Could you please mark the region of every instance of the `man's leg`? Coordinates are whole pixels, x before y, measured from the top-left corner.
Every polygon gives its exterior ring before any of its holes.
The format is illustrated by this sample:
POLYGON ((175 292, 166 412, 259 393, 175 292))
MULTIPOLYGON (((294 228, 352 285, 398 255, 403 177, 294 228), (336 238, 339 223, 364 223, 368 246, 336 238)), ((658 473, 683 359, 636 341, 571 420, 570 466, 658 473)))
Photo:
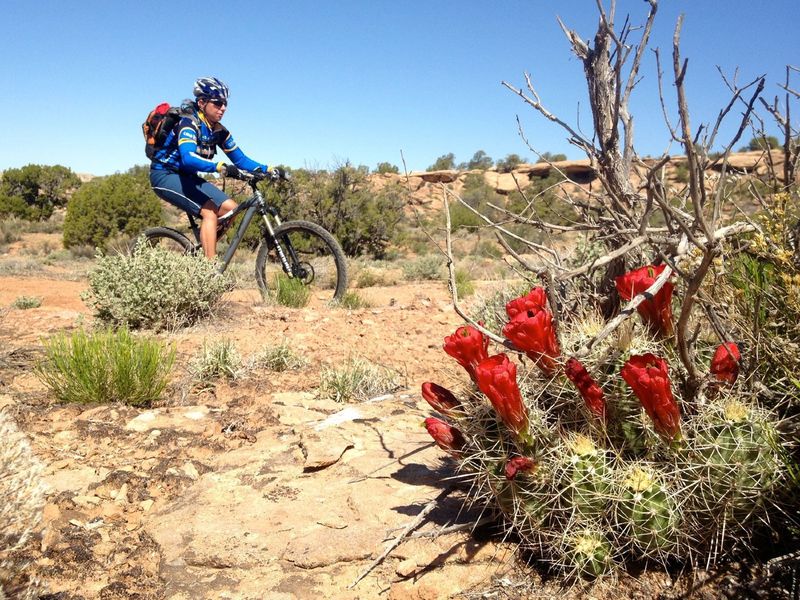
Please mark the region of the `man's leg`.
POLYGON ((223 215, 236 208, 237 204, 232 199, 227 199, 218 207, 210 200, 203 205, 200 212, 202 219, 200 227, 200 239, 206 258, 213 260, 216 256, 217 233, 218 217, 223 215))

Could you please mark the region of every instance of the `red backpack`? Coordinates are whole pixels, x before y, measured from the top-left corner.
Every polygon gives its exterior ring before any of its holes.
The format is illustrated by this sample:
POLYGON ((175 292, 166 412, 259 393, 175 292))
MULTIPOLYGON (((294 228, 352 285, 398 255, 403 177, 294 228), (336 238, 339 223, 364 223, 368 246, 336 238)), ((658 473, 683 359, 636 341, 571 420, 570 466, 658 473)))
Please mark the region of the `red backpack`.
POLYGON ((146 142, 145 151, 147 158, 152 159, 155 152, 162 147, 168 135, 175 127, 183 116, 187 116, 185 112, 181 107, 173 106, 165 102, 160 104, 150 111, 146 119, 142 125, 142 131, 146 142))

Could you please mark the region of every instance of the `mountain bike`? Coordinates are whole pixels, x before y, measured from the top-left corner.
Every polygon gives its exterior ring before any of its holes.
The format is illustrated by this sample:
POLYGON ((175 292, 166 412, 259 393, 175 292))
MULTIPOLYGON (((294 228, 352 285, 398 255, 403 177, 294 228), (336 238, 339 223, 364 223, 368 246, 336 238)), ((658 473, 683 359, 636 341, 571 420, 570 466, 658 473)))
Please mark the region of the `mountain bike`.
MULTIPOLYGON (((322 302, 340 301, 347 287, 346 259, 340 245, 333 235, 318 224, 304 220, 294 220, 282 221, 277 208, 268 203, 256 184, 266 180, 271 186, 280 182, 269 174, 240 172, 237 179, 247 182, 253 193, 235 209, 219 218, 217 234, 219 240, 239 215, 243 215, 220 262, 219 271, 224 272, 231 262, 253 218, 259 215, 261 231, 255 266, 255 278, 263 297, 267 297, 270 287, 278 285, 277 278, 282 276, 298 280, 310 289, 311 297, 322 302)), ((194 242, 178 230, 167 227, 154 227, 146 229, 137 239, 135 245, 145 243, 152 247, 158 246, 189 255, 202 254, 199 233, 199 219, 186 212, 194 238, 194 242)), ((278 186, 279 193, 285 194, 281 189, 292 191, 290 186, 278 186)))

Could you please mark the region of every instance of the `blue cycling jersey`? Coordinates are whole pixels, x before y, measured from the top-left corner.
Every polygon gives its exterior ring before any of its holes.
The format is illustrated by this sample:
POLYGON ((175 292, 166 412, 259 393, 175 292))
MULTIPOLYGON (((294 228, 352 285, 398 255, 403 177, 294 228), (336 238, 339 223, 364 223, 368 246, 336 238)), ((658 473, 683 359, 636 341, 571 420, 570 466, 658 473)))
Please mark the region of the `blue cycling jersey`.
POLYGON ((183 117, 175 128, 168 134, 162 147, 154 153, 150 169, 187 173, 206 172, 218 172, 224 163, 212 160, 216 153, 216 148, 220 147, 238 168, 247 171, 254 171, 259 169, 268 170, 268 166, 257 162, 246 156, 236 143, 229 131, 218 122, 212 129, 202 112, 194 111, 193 114, 183 117))

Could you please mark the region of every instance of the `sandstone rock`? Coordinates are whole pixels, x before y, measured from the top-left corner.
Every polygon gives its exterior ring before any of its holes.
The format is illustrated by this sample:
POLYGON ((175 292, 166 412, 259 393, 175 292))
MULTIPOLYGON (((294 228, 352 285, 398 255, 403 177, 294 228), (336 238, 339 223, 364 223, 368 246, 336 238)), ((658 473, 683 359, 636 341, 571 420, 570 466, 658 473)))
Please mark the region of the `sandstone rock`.
POLYGON ((209 408, 205 406, 191 406, 187 407, 156 409, 143 412, 128 422, 124 427, 129 430, 140 432, 170 429, 190 433, 202 433, 211 423, 209 416, 209 408))
POLYGON ((283 558, 304 569, 311 569, 324 567, 340 563, 370 558, 376 550, 382 549, 381 543, 385 535, 385 530, 376 526, 362 523, 358 523, 343 529, 333 530, 328 528, 316 527, 304 534, 292 540, 289 544, 283 558))
POLYGON ((343 454, 349 449, 354 447, 353 442, 336 431, 331 429, 319 432, 303 432, 301 436, 301 448, 305 454, 304 470, 315 470, 327 467, 339 461, 343 454))
POLYGON ((440 171, 416 172, 411 173, 411 176, 419 178, 426 183, 452 183, 458 179, 460 172, 456 170, 438 170, 440 171))

